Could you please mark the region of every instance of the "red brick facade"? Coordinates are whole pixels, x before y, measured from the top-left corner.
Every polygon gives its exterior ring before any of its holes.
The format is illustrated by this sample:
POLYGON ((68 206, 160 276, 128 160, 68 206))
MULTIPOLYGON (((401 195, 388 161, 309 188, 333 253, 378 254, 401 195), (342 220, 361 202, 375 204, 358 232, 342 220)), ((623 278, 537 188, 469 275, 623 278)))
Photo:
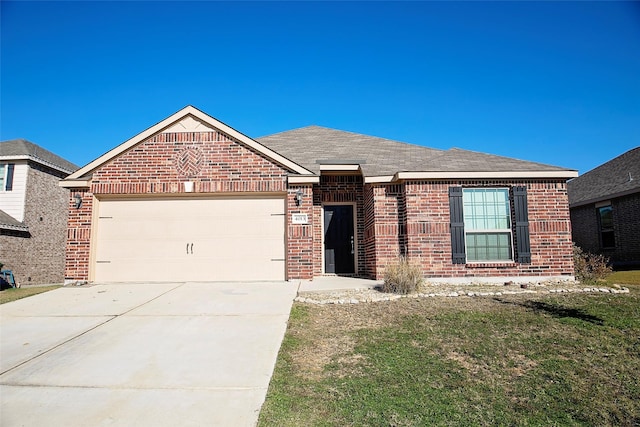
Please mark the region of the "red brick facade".
POLYGON ((111 195, 210 195, 234 193, 279 194, 286 198, 286 279, 308 279, 323 274, 323 206, 346 204, 354 206, 356 275, 377 279, 383 278, 385 266, 401 255, 421 264, 425 277, 437 278, 491 277, 496 276, 573 276, 570 222, 565 182, 561 179, 548 181, 499 180, 481 181, 409 181, 397 183, 365 184, 362 176, 355 174, 322 174, 316 184, 288 184, 288 177, 292 172, 270 160, 259 152, 220 132, 186 132, 182 133, 160 133, 139 143, 94 171, 88 189, 70 192, 66 271, 66 280, 89 280, 89 271, 94 197, 99 199, 111 195), (452 186, 512 187, 516 185, 527 187, 531 257, 531 263, 510 262, 494 264, 452 264, 448 189, 452 186), (293 223, 293 214, 307 214, 308 223, 293 223), (84 199, 81 208, 74 208, 74 197, 78 193, 84 199), (185 193, 184 181, 194 182, 193 193, 185 193))

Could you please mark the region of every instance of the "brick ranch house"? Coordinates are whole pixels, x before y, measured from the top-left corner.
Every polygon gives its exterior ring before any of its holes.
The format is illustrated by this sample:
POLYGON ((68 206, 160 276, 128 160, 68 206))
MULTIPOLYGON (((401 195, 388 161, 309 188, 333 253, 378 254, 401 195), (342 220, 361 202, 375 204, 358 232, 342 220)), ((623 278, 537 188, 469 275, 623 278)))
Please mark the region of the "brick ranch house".
POLYGON ((578 175, 574 170, 458 149, 438 150, 385 139, 313 126, 253 139, 189 105, 76 171, 60 184, 70 190, 66 264, 66 281, 197 281, 310 279, 325 274, 351 275, 375 279, 383 278, 385 267, 403 254, 421 266, 425 277, 446 280, 538 280, 573 277, 572 246, 566 180, 578 175))

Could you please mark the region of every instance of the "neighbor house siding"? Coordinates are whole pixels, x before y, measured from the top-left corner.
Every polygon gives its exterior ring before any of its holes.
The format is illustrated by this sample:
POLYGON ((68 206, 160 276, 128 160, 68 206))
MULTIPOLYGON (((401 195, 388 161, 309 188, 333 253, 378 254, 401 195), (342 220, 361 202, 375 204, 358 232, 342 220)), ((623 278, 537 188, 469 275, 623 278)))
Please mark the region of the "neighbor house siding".
POLYGON ((23 198, 25 193, 29 195, 23 202, 23 223, 29 227, 29 232, 1 231, 0 236, 0 260, 5 264, 4 268, 12 270, 20 285, 62 283, 64 279, 65 232, 67 224, 67 190, 58 186, 58 181, 68 175, 31 161, 21 165, 17 163, 14 178, 14 191, 20 192, 23 198))
POLYGON ((13 183, 11 191, 5 191, 5 188, 0 188, 0 209, 22 223, 25 219, 25 203, 27 191, 27 186, 29 166, 26 160, 19 160, 17 161, 2 161, 6 168, 8 164, 14 164, 13 175, 13 183))

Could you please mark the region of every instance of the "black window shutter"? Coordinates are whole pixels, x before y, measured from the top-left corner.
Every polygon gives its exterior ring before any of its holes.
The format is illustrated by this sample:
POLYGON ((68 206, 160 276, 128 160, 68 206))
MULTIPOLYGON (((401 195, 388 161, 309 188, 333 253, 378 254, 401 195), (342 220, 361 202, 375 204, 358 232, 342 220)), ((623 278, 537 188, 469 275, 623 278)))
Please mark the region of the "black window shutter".
POLYGON ((8 164, 7 167, 6 183, 5 190, 7 191, 11 191, 12 189, 13 182, 14 170, 15 165, 13 164, 8 164))
POLYGON ((528 217, 527 195, 526 186, 513 187, 513 199, 515 215, 516 235, 516 251, 517 261, 520 263, 531 263, 530 239, 528 217))
POLYGON ((449 187, 450 219, 451 244, 452 250, 452 264, 463 264, 466 262, 464 236, 464 225, 463 206, 462 187, 449 187))

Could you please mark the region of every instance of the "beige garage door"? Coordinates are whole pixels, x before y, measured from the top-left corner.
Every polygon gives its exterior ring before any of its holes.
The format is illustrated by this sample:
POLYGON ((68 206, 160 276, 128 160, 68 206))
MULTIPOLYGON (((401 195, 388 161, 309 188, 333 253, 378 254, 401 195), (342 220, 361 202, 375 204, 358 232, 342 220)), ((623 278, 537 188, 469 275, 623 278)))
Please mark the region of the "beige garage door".
POLYGON ((135 281, 200 281, 285 280, 285 259, 284 238, 285 232, 284 199, 280 197, 262 198, 237 197, 233 198, 198 199, 137 199, 100 201, 98 205, 99 213, 95 242, 94 281, 130 282, 135 281))

